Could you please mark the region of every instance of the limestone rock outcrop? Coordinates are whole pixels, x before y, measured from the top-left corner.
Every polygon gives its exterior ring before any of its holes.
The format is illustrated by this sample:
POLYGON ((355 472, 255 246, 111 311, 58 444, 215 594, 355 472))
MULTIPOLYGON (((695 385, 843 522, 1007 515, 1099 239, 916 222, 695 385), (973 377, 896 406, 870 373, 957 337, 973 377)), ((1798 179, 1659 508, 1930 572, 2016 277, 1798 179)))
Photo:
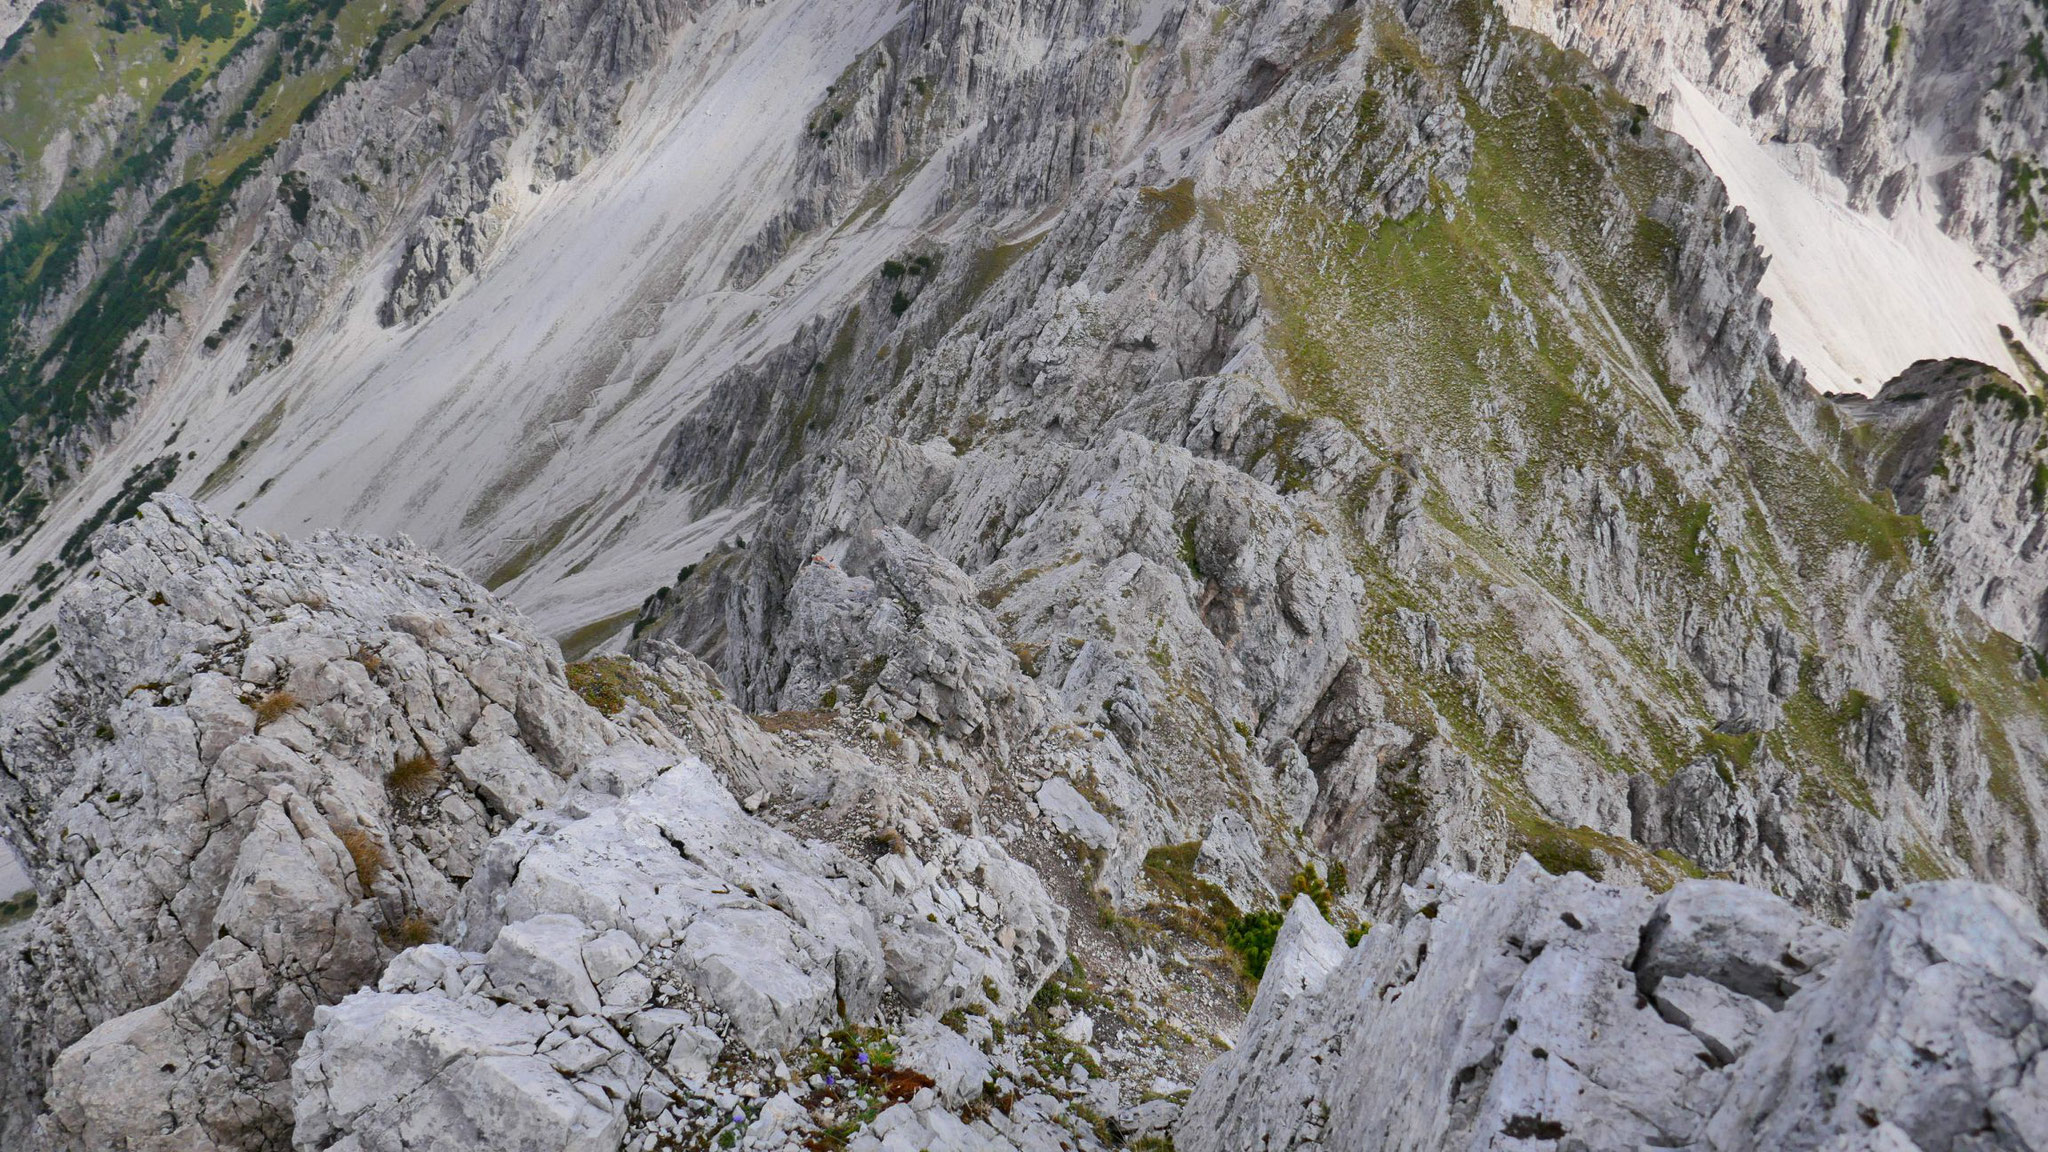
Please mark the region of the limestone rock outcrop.
POLYGON ((76 400, 55 448, 10 413, 0 521, 27 534, 0 563, 0 682, 35 676, 0 726, 0 827, 34 869, 41 908, 0 935, 0 1146, 177 1150, 996 1148, 1562 1145, 1946 1147, 2038 1143, 2039 909, 2048 905, 2048 501, 2038 383, 1966 364, 1919 366, 1869 402, 1818 395, 1779 339, 1758 220, 1632 84, 1694 52, 1713 96, 1785 131, 1784 151, 1879 215, 1917 186, 2021 298, 2042 272, 2019 153, 1979 156, 2040 135, 2040 77, 1987 70, 2040 20, 2025 2, 1882 4, 1578 4, 1550 40, 1518 22, 1535 0, 478 0, 286 5, 147 131, 166 167, 112 199, 0 347, 9 400, 76 400), (44 353, 95 290, 162 290, 77 349, 106 354, 90 387, 44 353), (166 487, 264 522, 415 529, 476 579, 406 543, 327 534, 299 543, 234 524, 166 487), (204 253, 143 271, 124 239, 149 233, 204 253), (308 99, 310 68, 333 83, 302 111, 265 99, 266 74, 308 99))
MULTIPOLYGON (((5 972, 10 1147, 271 1147, 289 1117, 304 1147, 536 1146, 615 1147, 734 1050, 770 1055, 893 1012, 1023 1005, 1065 955, 1066 910, 994 839, 944 830, 878 860, 791 835, 753 816, 646 706, 608 718, 569 687, 558 650, 470 580, 403 546, 325 535, 303 545, 243 529, 187 501, 163 497, 106 535, 96 569, 65 601, 59 684, 14 713, 5 731, 6 818, 34 869, 43 900, 5 972)), ((981 1080, 954 1067, 951 1094, 980 1094, 981 1080)))
POLYGON ((1571 875, 1552 878, 1527 861, 1497 887, 1447 875, 1410 889, 1403 919, 1378 926, 1333 971, 1323 966, 1314 931, 1289 929, 1272 960, 1298 978, 1263 988, 1237 1048, 1203 1075, 1175 1131, 1182 1149, 1417 1147, 1665 1147, 1706 1149, 1941 1148, 2034 1149, 2044 1141, 2041 1078, 2048 1069, 2048 934, 2033 911, 2004 891, 1966 883, 1917 885, 1864 903, 1846 931, 1814 923, 1771 895, 1724 882, 1684 882, 1663 896, 1571 875))
POLYGON ((8 1144, 48 1089, 43 1135, 52 1147, 105 1148, 127 1139, 168 1147, 253 1140, 285 1111, 288 1065, 317 1008, 372 980, 407 938, 441 931, 492 835, 569 788, 569 780, 623 736, 567 690, 558 653, 465 576, 405 547, 324 535, 302 545, 243 529, 184 500, 165 499, 107 535, 94 574, 64 601, 56 687, 13 711, 0 735, 5 822, 36 878, 42 905, 5 971, 8 1144), (110 1103, 109 1076, 124 1086, 110 1103))

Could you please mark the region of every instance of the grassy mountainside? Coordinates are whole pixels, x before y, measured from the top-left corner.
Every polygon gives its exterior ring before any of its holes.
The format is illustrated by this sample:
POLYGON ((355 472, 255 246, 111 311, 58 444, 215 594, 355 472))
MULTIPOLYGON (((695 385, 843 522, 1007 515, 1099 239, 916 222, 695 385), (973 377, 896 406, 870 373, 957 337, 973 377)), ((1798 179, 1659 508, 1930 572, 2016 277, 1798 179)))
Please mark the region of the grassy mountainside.
MULTIPOLYGON (((291 128, 314 114, 326 96, 414 43, 464 0, 422 7, 393 0, 280 0, 257 9, 211 0, 108 0, 104 3, 42 5, 0 53, 0 382, 0 539, 17 540, 38 529, 50 498, 88 465, 100 439, 153 377, 147 366, 181 350, 187 336, 164 323, 181 308, 188 277, 208 274, 219 232, 244 187, 291 128)), ((59 561, 47 564, 5 601, 5 610, 40 607, 89 556, 84 545, 93 530, 174 481, 183 462, 170 443, 162 458, 136 469, 113 498, 73 534, 59 561)), ((14 684, 48 654, 47 636, 10 648, 0 662, 0 683, 14 684)), ((277 192, 283 208, 302 221, 310 205, 305 187, 286 178, 277 192)), ((226 331, 206 337, 211 349, 226 331)))
MULTIPOLYGON (((45 5, 9 42, 0 61, 0 196, 9 226, 0 257, 0 415, 7 427, 0 456, 0 531, 13 538, 33 528, 47 499, 91 454, 92 434, 131 403, 155 323, 175 306, 180 285, 200 261, 238 190, 287 132, 349 78, 370 73, 423 34, 459 0, 416 12, 394 0, 281 0, 253 12, 237 4, 181 0, 45 5)), ((287 209, 303 217, 302 188, 280 190, 287 209)))
MULTIPOLYGON (((1668 777, 1701 755, 1738 777, 1764 759, 1793 767, 1811 799, 1843 802, 1873 813, 1865 728, 1880 699, 1901 709, 1908 757, 1922 766, 1957 753, 1943 744, 1961 723, 1980 724, 1993 792, 2017 799, 2021 773, 2039 774, 2039 732, 2048 694, 2022 645, 1973 621, 1951 619, 1927 587, 1925 528, 1842 467, 1841 420, 1762 371, 1723 409, 1690 365, 1673 366, 1668 337, 1684 275, 1669 206, 1699 199, 1700 179, 1645 122, 1645 112, 1594 86, 1563 55, 1531 44, 1483 98, 1458 87, 1454 62, 1434 62, 1396 21, 1382 15, 1350 137, 1367 154, 1386 131, 1379 93, 1435 84, 1454 96, 1472 135, 1469 171, 1456 191, 1436 181, 1409 215, 1358 220, 1346 159, 1299 163, 1282 186, 1218 214, 1251 253, 1277 320, 1283 367, 1303 409, 1342 421, 1384 457, 1419 459, 1444 557, 1425 586, 1389 571, 1370 546, 1358 547, 1359 570, 1382 605, 1432 613, 1448 645, 1470 644, 1494 694, 1610 769, 1668 777), (1748 716, 1725 707, 1669 651, 1699 613, 1729 612, 1742 630, 1786 629, 1797 641, 1794 683, 1771 686, 1776 706, 1748 716), (1499 614, 1431 590, 1447 577, 1458 587, 1526 589, 1556 607, 1570 630, 1557 650, 1538 652, 1499 614)), ((1527 743, 1508 731, 1488 738, 1463 686, 1425 679, 1389 685, 1439 721, 1459 748, 1485 766, 1513 820, 1538 841, 1569 831, 1543 827, 1513 787, 1527 743)), ((1362 636, 1376 665, 1398 664, 1404 638, 1392 627, 1362 636)))

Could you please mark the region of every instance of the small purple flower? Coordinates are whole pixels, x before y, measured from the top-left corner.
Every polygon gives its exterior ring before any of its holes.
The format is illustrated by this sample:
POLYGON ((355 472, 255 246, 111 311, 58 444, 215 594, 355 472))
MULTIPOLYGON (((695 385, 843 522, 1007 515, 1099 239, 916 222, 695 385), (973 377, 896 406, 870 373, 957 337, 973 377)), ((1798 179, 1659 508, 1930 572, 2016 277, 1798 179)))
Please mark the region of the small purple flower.
POLYGON ((743 1110, 736 1109, 732 1116, 735 1123, 743 1123, 746 1117, 743 1110))
POLYGON ((837 1085, 836 1077, 832 1074, 828 1072, 825 1076, 825 1082, 828 1087, 837 1085))
POLYGON ((861 1066, 865 1067, 870 1064, 870 1059, 867 1053, 863 1051, 857 1055, 857 1061, 861 1066))

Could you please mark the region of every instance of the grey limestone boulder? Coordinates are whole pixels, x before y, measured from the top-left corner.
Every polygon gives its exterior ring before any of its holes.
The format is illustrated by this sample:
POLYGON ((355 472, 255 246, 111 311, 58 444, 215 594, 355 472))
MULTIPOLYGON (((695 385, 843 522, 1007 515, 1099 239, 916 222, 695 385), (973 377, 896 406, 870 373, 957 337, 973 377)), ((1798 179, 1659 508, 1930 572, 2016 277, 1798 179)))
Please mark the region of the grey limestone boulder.
POLYGON ((1497 887, 1449 876, 1414 893, 1405 923, 1381 925, 1321 978, 1313 910, 1297 904, 1273 956, 1285 979, 1262 988, 1237 1047, 1205 1073, 1176 1127, 1176 1147, 1201 1151, 1258 1147, 1607 1148, 2017 1150, 2043 1148, 2043 1077, 2048 1075, 2048 935, 2028 907, 2005 891, 1968 883, 1922 884, 1866 902, 1847 935, 1811 922, 1774 896, 1724 883, 1686 882, 1662 897, 1573 875, 1552 878, 1527 860, 1497 887))

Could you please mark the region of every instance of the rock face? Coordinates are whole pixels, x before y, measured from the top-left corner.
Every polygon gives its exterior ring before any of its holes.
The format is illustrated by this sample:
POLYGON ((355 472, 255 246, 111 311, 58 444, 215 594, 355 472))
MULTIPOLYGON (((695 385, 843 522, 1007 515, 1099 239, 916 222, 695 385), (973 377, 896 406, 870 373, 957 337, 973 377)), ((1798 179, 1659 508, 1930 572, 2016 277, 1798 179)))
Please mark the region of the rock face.
MULTIPOLYGON (((187 501, 160 497, 103 536, 99 566, 66 597, 59 685, 16 710, 5 731, 6 814, 35 871, 44 902, 10 941, 0 1007, 10 1043, 8 1147, 593 1152, 661 1147, 1090 1150, 1168 1137, 1180 1148, 1450 1146, 1778 1148, 2038 1148, 2042 1141, 2048 935, 2019 897, 1973 883, 1919 885, 1863 903, 1845 932, 1738 883, 1688 880, 1663 895, 1520 864, 1498 885, 1457 874, 1401 889, 1401 914, 1350 943, 1319 909, 1348 914, 1342 890, 1304 872, 1236 1046, 1187 1087, 1204 1056, 1165 989, 1197 979, 1204 946, 1097 910, 1123 829, 1101 812, 1138 806, 1142 783, 1042 753, 987 781, 989 829, 938 819, 964 785, 830 712, 743 717, 687 657, 563 666, 556 649, 479 587, 410 548, 327 534, 302 545, 241 528, 187 501)), ((1206 842, 1145 855, 1142 881, 1222 903, 1259 899, 1253 833, 1220 819, 1206 842)))
POLYGON ((1870 482, 1891 491, 1900 510, 1922 518, 1958 611, 1974 613, 2038 651, 2048 651, 2048 538, 2044 538, 2043 506, 2048 506, 2048 473, 2043 470, 2048 431, 2039 399, 2002 374, 1968 362, 1928 362, 1893 381, 1869 401, 1842 400, 1842 412, 1875 435, 1861 459, 1870 482))
POLYGON ((946 833, 926 849, 976 880, 974 908, 933 905, 924 863, 885 855, 878 867, 758 821, 644 708, 615 723, 569 689, 557 651, 467 579, 403 548, 327 536, 303 546, 241 529, 185 501, 164 499, 109 534, 96 573, 65 602, 61 685, 16 715, 6 731, 7 816, 37 875, 43 901, 7 971, 9 1143, 53 1148, 271 1146, 291 1114, 303 1145, 321 1148, 352 1134, 361 1147, 472 1147, 529 1130, 568 1133, 555 1147, 616 1147, 628 1124, 658 1117, 669 1101, 640 1103, 651 1078, 673 1096, 679 1076, 703 1076, 728 1043, 769 1054, 878 1016, 884 1000, 936 1015, 962 1005, 1024 1004, 1064 954, 1064 917, 1035 874, 989 839, 946 833))
POLYGON ((0 0, 0 39, 10 36, 25 21, 35 6, 34 0, 0 0))
MULTIPOLYGON (((715 506, 746 522, 649 600, 634 630, 643 655, 668 644, 703 657, 751 710, 792 710, 849 700, 958 762, 969 807, 1001 794, 1003 761, 1088 733, 1089 806, 1120 833, 1111 845, 1058 784, 1046 803, 1106 857, 1101 884, 1126 914, 1168 894, 1143 873, 1151 849, 1203 841, 1205 877, 1249 904, 1301 867, 1290 840, 1344 864, 1361 905, 1386 907, 1431 864, 1498 877, 1519 854, 1663 884, 1692 870, 1735 877, 1841 916, 1865 893, 1939 875, 1978 875, 2040 899, 2048 880, 2042 681, 2034 677, 2038 506, 2017 496, 2038 461, 2032 412, 1979 404, 1981 462, 1926 510, 1890 491, 1869 464, 1856 407, 1817 398, 1774 340, 1752 230, 1698 155, 1587 66, 1481 5, 1172 7, 1135 64, 1097 49, 1133 12, 1022 9, 1017 26, 1062 49, 1013 66, 1003 112, 968 139, 949 136, 941 110, 979 107, 971 90, 936 89, 927 115, 907 77, 940 75, 962 51, 945 19, 894 30, 791 190, 826 216, 890 173, 942 154, 949 201, 1052 213, 1049 223, 954 242, 904 241, 849 307, 724 378, 672 427, 663 479, 707 523, 715 506), (1019 111, 1065 99, 1061 118, 1137 134, 1124 152, 1074 154, 1028 184, 990 183, 1021 154, 1019 111), (1447 280, 1432 254, 1454 249, 1468 273, 1447 280), (1164 122, 1200 144, 1140 131, 1164 122)), ((792 223, 752 256, 800 243, 792 223)))
MULTIPOLYGON (((1200 842, 1196 875, 1241 913, 1271 900, 1306 863, 1345 865, 1358 915, 1387 906, 1432 864, 1499 877, 1519 854, 1663 884, 1696 870, 1757 883, 1839 916, 1864 893, 1943 875, 1992 879, 2038 901, 2048 892, 2048 687, 2041 670, 2034 415, 1978 403, 1931 504, 1889 488, 1853 407, 1817 397, 1776 340, 1755 230, 1699 153, 1640 106, 1654 70, 1700 54, 1715 100, 1749 101, 1823 177, 1839 167, 1879 211, 1898 172, 1990 196, 1975 140, 2025 137, 2043 91, 2024 68, 1997 88, 1991 40, 1959 5, 1914 5, 1892 50, 1880 6, 1574 8, 1549 26, 1599 67, 1514 23, 1544 6, 1436 2, 722 2, 407 6, 381 47, 316 28, 266 29, 199 87, 169 151, 205 155, 284 41, 327 46, 279 65, 350 75, 222 193, 212 253, 129 352, 121 394, 151 392, 128 426, 71 433, 114 448, 0 573, 24 590, 0 605, 0 677, 24 677, 51 649, 39 622, 96 524, 166 484, 246 507, 257 523, 344 522, 415 531, 584 645, 630 630, 639 660, 699 660, 746 711, 830 713, 932 771, 880 772, 950 823, 1046 798, 1099 865, 1086 883, 1129 916, 1161 903, 1214 912, 1145 866, 1152 851, 1200 842)), ((703 753, 744 798, 793 784, 845 799, 834 777, 727 741, 703 753)), ((461 750, 508 810, 553 803, 503 738, 461 750)), ((2014 199, 1981 231, 2022 286, 2028 210, 2014 199)), ((22 330, 52 340, 99 265, 54 288, 22 330)), ((89 252, 112 252, 150 217, 125 198, 89 252)), ((1981 27, 2022 45, 2032 10, 2001 2, 1981 27)))
POLYGON ((580 769, 621 737, 562 684, 560 656, 465 577, 403 548, 326 536, 302 546, 240 529, 182 500, 150 506, 105 541, 95 577, 66 600, 58 636, 65 655, 56 689, 15 712, 0 737, 9 837, 23 849, 42 897, 26 946, 10 951, 7 975, 8 1143, 18 1143, 37 1095, 50 1092, 41 1135, 49 1147, 186 1146, 206 1139, 233 1146, 257 1140, 287 1108, 286 1072, 316 1008, 370 981, 408 936, 438 932, 491 836, 540 802, 558 797, 580 769))
POLYGON ((1552 878, 1527 862, 1495 888, 1450 875, 1410 890, 1408 916, 1377 928, 1334 970, 1322 968, 1312 930, 1284 933, 1272 962, 1321 979, 1263 988, 1238 1046, 1203 1075, 1174 1133, 1178 1149, 1520 1146, 1751 1148, 2040 1148, 2048 936, 2031 910, 2002 891, 1973 884, 1922 884, 1863 904, 1846 933, 1811 922, 1775 897, 1727 883, 1685 882, 1663 897, 1571 876, 1552 878))

